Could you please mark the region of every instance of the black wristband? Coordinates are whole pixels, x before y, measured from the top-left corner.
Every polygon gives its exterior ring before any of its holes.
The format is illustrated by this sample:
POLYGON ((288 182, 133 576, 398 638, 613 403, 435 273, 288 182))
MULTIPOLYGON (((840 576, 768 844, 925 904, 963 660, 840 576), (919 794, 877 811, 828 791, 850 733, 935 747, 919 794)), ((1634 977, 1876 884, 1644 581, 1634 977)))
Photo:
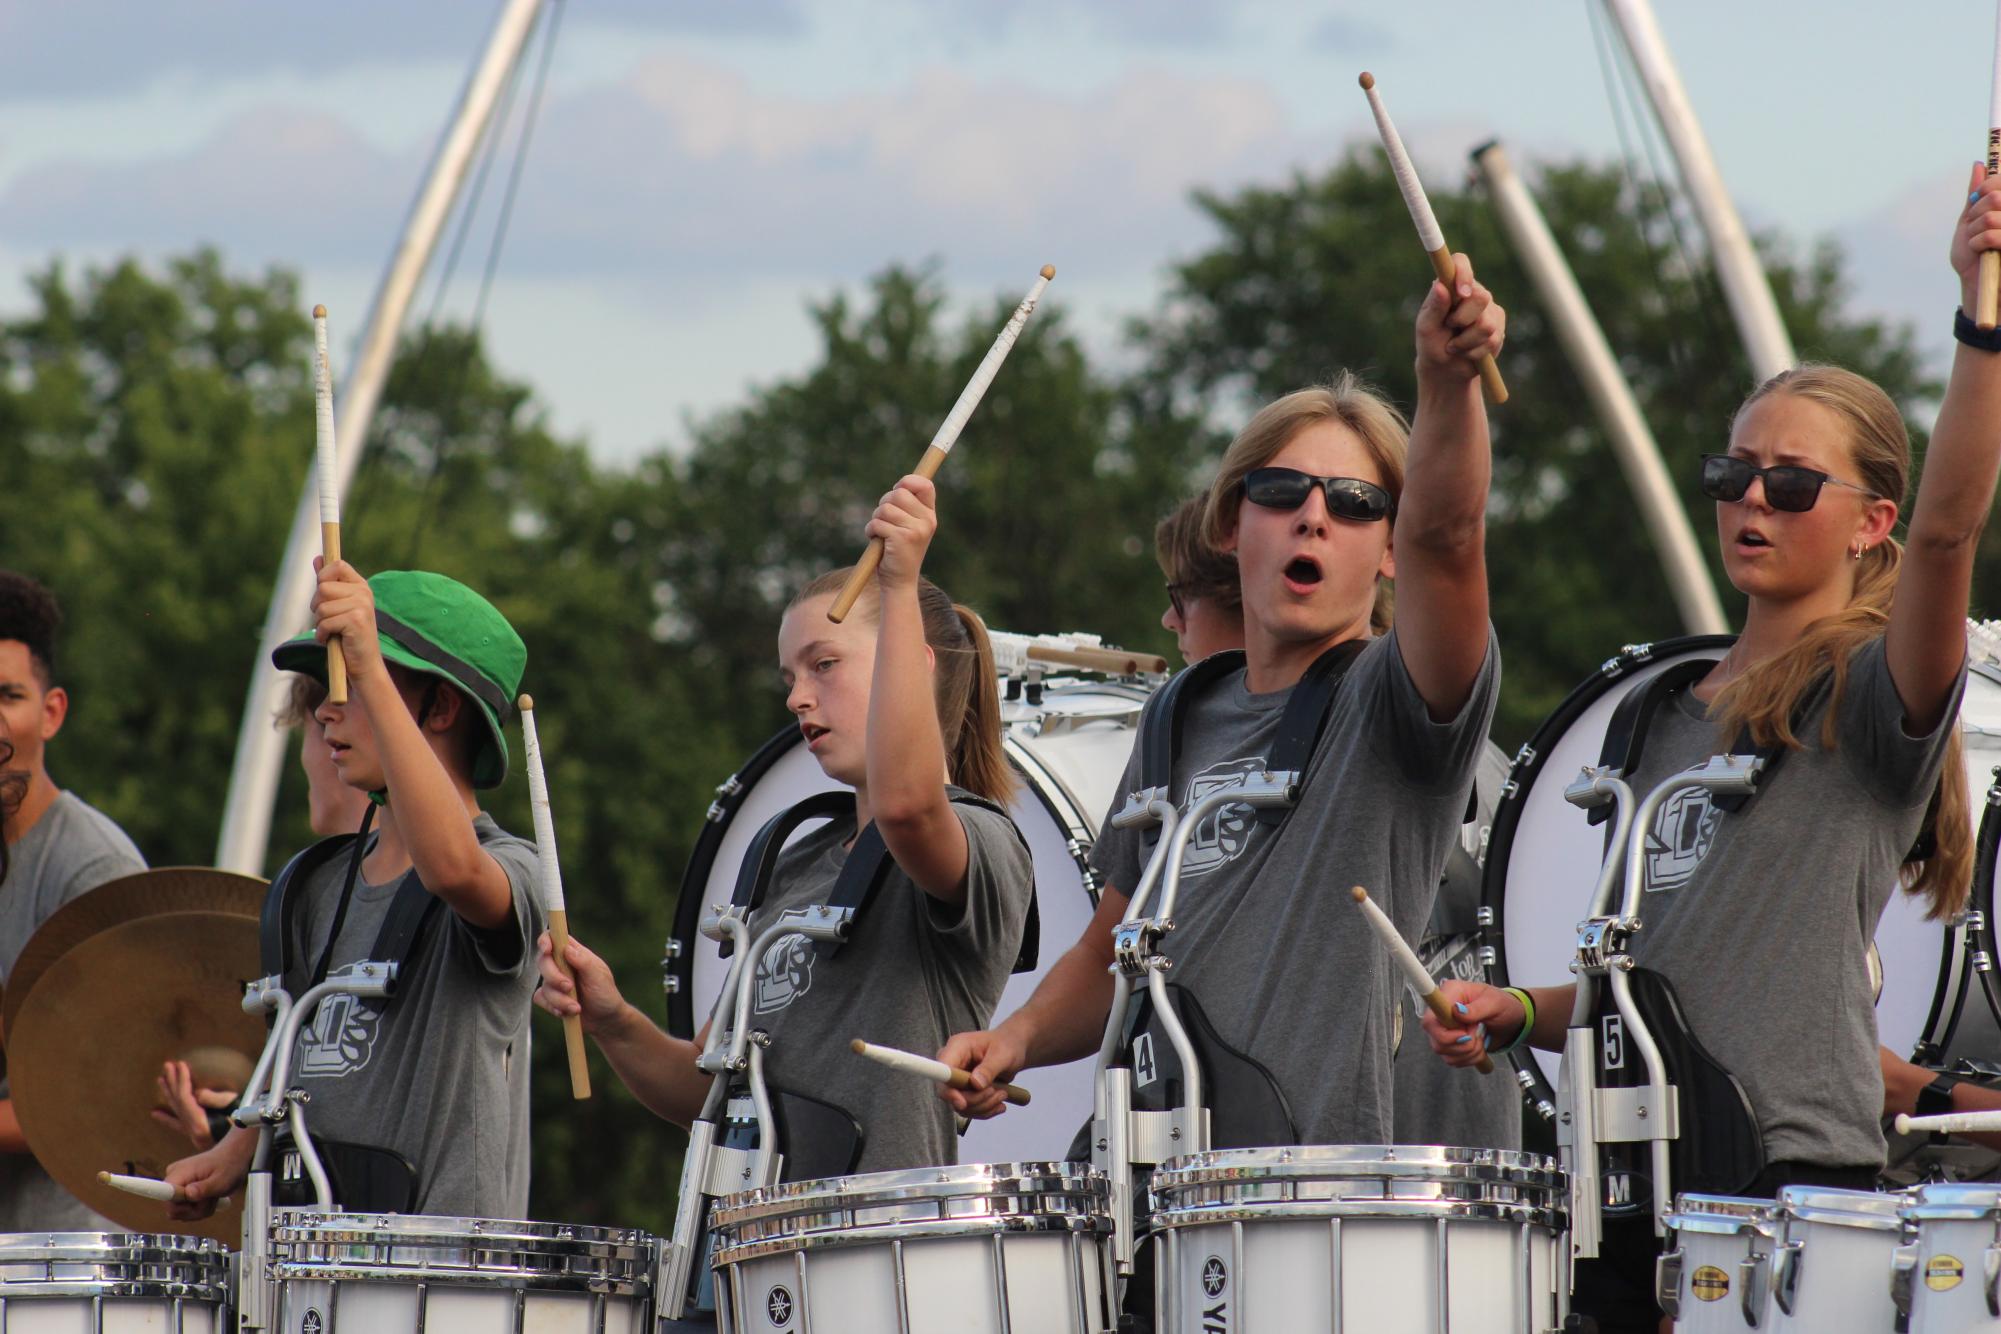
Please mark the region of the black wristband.
POLYGON ((1957 340, 1971 347, 1988 352, 2001 352, 2001 325, 1992 330, 1981 330, 1965 313, 1962 308, 1955 311, 1954 335, 1957 340))
POLYGON ((1940 1072, 1925 1088, 1918 1092, 1915 1102, 1917 1116, 1934 1116, 1947 1114, 1953 1111, 1952 1090, 1964 1081, 1949 1073, 1940 1072))
POLYGON ((220 1143, 230 1131, 232 1124, 224 1110, 210 1110, 207 1114, 207 1126, 213 1143, 220 1143))

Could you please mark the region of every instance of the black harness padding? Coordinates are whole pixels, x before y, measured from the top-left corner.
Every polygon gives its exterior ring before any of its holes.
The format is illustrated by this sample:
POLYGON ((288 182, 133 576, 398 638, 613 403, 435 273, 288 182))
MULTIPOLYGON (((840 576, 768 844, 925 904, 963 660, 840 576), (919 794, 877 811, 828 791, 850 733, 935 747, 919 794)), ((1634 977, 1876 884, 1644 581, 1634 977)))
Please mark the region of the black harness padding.
MULTIPOLYGON (((854 812, 854 795, 845 791, 830 791, 814 795, 771 818, 755 833, 740 866, 731 904, 749 914, 761 906, 780 855, 794 830, 809 819, 832 819, 854 812)), ((895 862, 873 821, 856 834, 825 906, 853 910, 853 922, 858 922, 895 862)), ((1031 895, 1021 940, 1012 973, 1032 972, 1038 962, 1040 929, 1039 906, 1031 880, 1031 895)), ((1007 817, 1004 807, 969 792, 951 792, 952 803, 973 806, 1007 817)), ((833 957, 843 942, 821 941, 815 944, 820 957, 833 957)), ((721 957, 729 957, 734 951, 733 941, 723 941, 721 957)))
MULTIPOLYGON (((867 1143, 866 1131, 854 1114, 833 1102, 794 1091, 766 1080, 771 1101, 773 1130, 783 1162, 780 1179, 787 1182, 822 1179, 851 1174, 856 1170, 867 1143)), ((724 1119, 718 1133, 723 1146, 753 1151, 760 1147, 756 1121, 729 1117, 726 1101, 724 1119)), ((750 1096, 747 1082, 735 1081, 730 1088, 730 1101, 750 1096)))
MULTIPOLYGON (((344 850, 359 859, 358 835, 348 834, 323 839, 292 857, 268 889, 260 919, 260 961, 265 975, 282 975, 286 990, 296 997, 325 978, 322 972, 334 942, 330 936, 327 952, 311 977, 299 972, 304 962, 290 957, 295 921, 304 894, 294 891, 344 850)), ((404 875, 368 956, 369 960, 398 964, 400 974, 429 923, 443 907, 439 899, 425 888, 414 869, 404 875)), ((344 915, 345 893, 341 912, 337 912, 334 935, 338 934, 339 919, 344 915)))
MULTIPOLYGON (((417 1203, 417 1173, 408 1159, 394 1150, 326 1138, 315 1133, 310 1136, 321 1160, 336 1206, 351 1213, 414 1213, 417 1203)), ((275 1142, 276 1162, 272 1186, 272 1204, 283 1207, 315 1208, 318 1199, 297 1149, 288 1132, 281 1129, 275 1142)))
MULTIPOLYGON (((1269 1067, 1223 1040, 1193 994, 1175 983, 1166 990, 1188 1035, 1203 1076, 1204 1104, 1211 1112, 1210 1143, 1215 1149, 1268 1147, 1298 1144, 1301 1139, 1284 1093, 1269 1067)), ((1186 1095, 1185 1076, 1174 1048, 1152 1002, 1151 991, 1140 990, 1129 1001, 1121 1046, 1124 1062, 1134 1071, 1133 1106, 1139 1110, 1168 1110, 1180 1106, 1186 1095)))

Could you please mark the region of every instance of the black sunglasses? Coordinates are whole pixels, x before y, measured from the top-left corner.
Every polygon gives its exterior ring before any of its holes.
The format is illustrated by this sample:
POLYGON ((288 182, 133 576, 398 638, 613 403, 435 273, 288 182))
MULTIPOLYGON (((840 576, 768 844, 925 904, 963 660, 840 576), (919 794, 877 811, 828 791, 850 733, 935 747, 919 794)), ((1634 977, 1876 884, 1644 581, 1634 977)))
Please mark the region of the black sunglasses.
POLYGON ((1766 501, 1774 510, 1797 513, 1812 510, 1824 484, 1831 484, 1857 491, 1871 499, 1879 498, 1878 494, 1864 487, 1838 479, 1817 470, 1793 465, 1777 465, 1761 468, 1742 458, 1720 454, 1704 454, 1701 461, 1700 487, 1705 496, 1718 501, 1735 502, 1743 499, 1753 478, 1762 479, 1766 501))
POLYGON ((1176 617, 1185 621, 1187 615, 1183 598, 1187 586, 1177 582, 1168 582, 1165 586, 1170 603, 1176 617))
POLYGON ((1245 499, 1258 506, 1279 510, 1292 510, 1301 506, 1316 486, 1323 490, 1328 511, 1339 518, 1360 522, 1382 521, 1395 513, 1395 502, 1384 488, 1367 480, 1345 477, 1320 477, 1286 467, 1265 467, 1250 471, 1243 480, 1245 499))

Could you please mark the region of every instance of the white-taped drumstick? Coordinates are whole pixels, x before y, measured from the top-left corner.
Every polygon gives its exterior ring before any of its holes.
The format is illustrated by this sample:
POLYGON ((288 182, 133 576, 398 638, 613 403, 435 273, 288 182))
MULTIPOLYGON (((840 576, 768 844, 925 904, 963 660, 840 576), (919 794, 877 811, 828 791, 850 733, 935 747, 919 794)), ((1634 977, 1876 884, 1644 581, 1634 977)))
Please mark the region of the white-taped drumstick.
MULTIPOLYGON (((887 1067, 942 1083, 962 1092, 972 1091, 973 1087, 969 1073, 935 1060, 897 1049, 868 1043, 860 1039, 853 1039, 850 1046, 855 1053, 887 1067)), ((1032 1100, 1029 1091, 1014 1084, 1001 1084, 1000 1089, 1006 1103, 1025 1107, 1032 1100)))
MULTIPOLYGON (((341 560, 337 456, 332 384, 328 346, 326 307, 316 304, 312 313, 314 336, 314 389, 316 424, 316 460, 324 559, 328 565, 341 560)), ((338 635, 327 642, 328 701, 345 705, 348 697, 345 663, 338 635)))
POLYGON ((100 1171, 96 1176, 100 1183, 111 1188, 140 1197, 165 1203, 187 1203, 191 1200, 182 1190, 167 1182, 159 1179, 100 1171))
MULTIPOLYGON (((1463 1027, 1425 965, 1411 949, 1393 923, 1361 886, 1354 886, 1352 895, 1365 917, 1405 974, 1412 988, 1441 1024, 1454 1028, 1463 1027)), ((1480 1073, 1492 1073, 1492 1060, 1483 1052, 1477 1064, 1480 1073)))
MULTIPOLYGON (((523 733, 533 827, 538 855, 542 900, 551 936, 552 956, 559 968, 575 982, 566 958, 569 935, 557 847, 541 748, 535 722, 533 698, 523 693, 517 700, 523 733)), ((566 1015, 562 1020, 574 1100, 584 1100, 592 1096, 580 1015, 566 1015)))
MULTIPOLYGON (((1054 265, 1044 265, 1032 287, 1010 317, 935 434, 914 472, 928 479, 934 477, 990 385, 1055 274, 1054 265)), ((847 582, 828 611, 829 619, 838 624, 845 619, 879 565, 883 551, 883 541, 872 538, 847 582)))
MULTIPOLYGON (((2001 314, 2001 252, 1985 251, 1980 254, 1977 283, 1975 322, 1980 330, 1994 329, 2001 314)), ((2001 174, 2001 4, 1997 4, 1995 60, 1991 97, 1987 145, 1987 174, 1990 178, 2001 174)))
POLYGON ((1914 1116, 1899 1114, 1895 1117, 1894 1128, 1898 1134, 1923 1133, 1927 1132, 1944 1134, 1989 1133, 2001 1132, 2001 1110, 1952 1113, 1929 1116, 1914 1116))
MULTIPOLYGON (((1447 246, 1423 187, 1377 89, 1372 74, 1365 72, 1360 75, 1359 82, 1367 97, 1395 178, 1437 277, 1447 290, 1449 300, 1456 300, 1456 268, 1452 253, 1447 246)), ((1490 401, 1500 405, 1508 400, 1508 391, 1493 356, 1483 353, 1480 362, 1481 379, 1490 401)))

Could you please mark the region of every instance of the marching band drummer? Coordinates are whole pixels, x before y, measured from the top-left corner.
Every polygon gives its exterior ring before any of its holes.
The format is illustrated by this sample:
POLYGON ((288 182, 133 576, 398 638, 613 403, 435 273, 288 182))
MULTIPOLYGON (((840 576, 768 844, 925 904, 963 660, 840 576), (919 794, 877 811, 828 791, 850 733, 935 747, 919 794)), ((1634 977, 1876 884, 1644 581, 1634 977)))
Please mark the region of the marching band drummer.
MULTIPOLYGON (((1239 565, 1247 661, 1190 704, 1169 787, 1179 805, 1266 768, 1289 694, 1311 665, 1338 645, 1356 645, 1305 770, 1300 801, 1275 828, 1227 811, 1187 858, 1175 930, 1161 941, 1179 986, 1198 1002, 1220 1039, 1273 1073, 1304 1143, 1385 1143, 1391 1135, 1393 1020, 1404 982, 1345 892, 1354 883, 1382 886, 1386 908, 1406 938, 1417 938, 1462 819, 1499 685, 1498 653, 1489 624, 1483 544, 1490 453, 1478 358, 1500 348, 1505 317, 1459 255, 1455 292, 1434 281, 1416 317, 1417 402, 1414 427, 1352 376, 1284 396, 1257 412, 1229 447, 1210 492, 1205 531, 1239 565), (1371 621, 1385 618, 1393 576, 1398 607, 1394 630, 1371 639, 1371 621)), ((976 1092, 939 1091, 954 1108, 983 1117, 1002 1109, 997 1085, 1026 1067, 1078 1060, 1098 1049, 1112 994, 1113 933, 1147 858, 1140 831, 1114 829, 1108 816, 1091 858, 1106 882, 1095 918, 1023 1006, 994 1029, 957 1034, 938 1056, 971 1072, 976 1092)), ((1113 811, 1141 782, 1137 747, 1113 811)))
POLYGON ((1161 616, 1161 626, 1174 634, 1184 661, 1191 664, 1216 652, 1244 647, 1242 595, 1235 556, 1215 549, 1202 534, 1208 502, 1206 493, 1185 499, 1155 526, 1155 556, 1166 581, 1168 607, 1161 616))
MULTIPOLYGON (((365 581, 347 562, 320 563, 314 606, 317 631, 274 649, 274 666, 320 678, 329 637, 338 636, 348 675, 349 702, 323 701, 316 710, 337 771, 348 785, 375 798, 380 813, 358 838, 322 841, 287 866, 285 985, 295 998, 314 980, 373 956, 406 906, 415 920, 392 997, 374 1002, 338 995, 323 1000, 298 1038, 292 1080, 311 1095, 311 1130, 349 1209, 506 1218, 524 1217, 528 1201, 528 1022, 535 975, 533 945, 542 925, 535 849, 481 811, 475 792, 499 786, 508 768, 503 722, 519 690, 527 649, 504 616, 476 591, 437 573, 390 570, 365 581)), ((173 1218, 203 1217, 245 1180, 258 1132, 234 1127, 214 1148, 172 1164, 163 1175, 195 1201, 168 1206, 173 1218)))
MULTIPOLYGON (((1768 1195, 1789 1182, 1870 1189, 1885 1158, 1880 1114, 1910 1108, 1918 1082, 1900 1074, 1888 1086, 1877 1035, 1865 954, 1894 883, 1926 899, 1934 917, 1949 915, 1967 895, 1972 848, 1955 721, 1966 670, 1964 625, 1975 549, 1994 495, 2001 440, 2001 339, 1969 322, 1980 252, 2001 249, 2001 182, 1975 167, 1973 196, 1954 229, 1949 256, 1963 289, 1956 356, 1903 545, 1893 537, 1911 469, 1911 446, 1896 404, 1871 381, 1836 367, 1801 366, 1767 380, 1736 413, 1726 453, 1703 459, 1702 489, 1714 499, 1726 573, 1749 601, 1742 636, 1708 675, 1657 708, 1631 786, 1637 795, 1730 745, 1743 728, 1784 761, 1738 813, 1723 813, 1697 788, 1652 831, 1636 959, 1674 984, 1693 1035, 1744 1085, 1762 1135, 1768 1167, 1752 1193, 1768 1195)), ((1488 1042, 1560 1049, 1572 1002, 1569 986, 1513 991, 1451 981, 1443 987, 1472 1032, 1425 1023, 1433 1046, 1450 1064, 1467 1064, 1488 1042)), ((1652 1293, 1657 1238, 1645 1217, 1607 1224, 1600 1258, 1578 1265, 1574 1308, 1611 1329, 1654 1330, 1661 1317, 1652 1293)))
MULTIPOLYGON (((845 621, 832 623, 827 611, 852 571, 823 574, 798 594, 784 614, 778 638, 781 678, 806 743, 828 777, 855 788, 854 814, 809 830, 783 852, 750 925, 753 938, 786 909, 827 903, 859 831, 873 820, 894 862, 843 946, 829 958, 801 936, 781 937, 757 961, 751 1023, 772 1036, 765 1065, 772 1087, 834 1105, 863 1132, 858 1172, 951 1164, 957 1157, 953 1117, 917 1079, 885 1072, 848 1050, 853 1038, 929 1053, 953 1031, 989 1020, 1022 944, 1034 886, 1028 847, 1003 808, 1014 781, 1003 751, 996 668, 984 624, 919 573, 936 526, 934 485, 909 475, 881 500, 867 532, 885 543, 878 574, 845 621)), ((577 1014, 628 1088, 660 1117, 685 1127, 700 1114, 711 1078, 695 1066, 702 1045, 669 1036, 622 997, 605 962, 572 937, 567 955, 577 986, 554 965, 547 934, 540 939, 542 983, 535 1000, 555 1015, 577 1014)), ((794 1180, 798 1161, 846 1152, 851 1144, 782 1145, 794 1180)))

